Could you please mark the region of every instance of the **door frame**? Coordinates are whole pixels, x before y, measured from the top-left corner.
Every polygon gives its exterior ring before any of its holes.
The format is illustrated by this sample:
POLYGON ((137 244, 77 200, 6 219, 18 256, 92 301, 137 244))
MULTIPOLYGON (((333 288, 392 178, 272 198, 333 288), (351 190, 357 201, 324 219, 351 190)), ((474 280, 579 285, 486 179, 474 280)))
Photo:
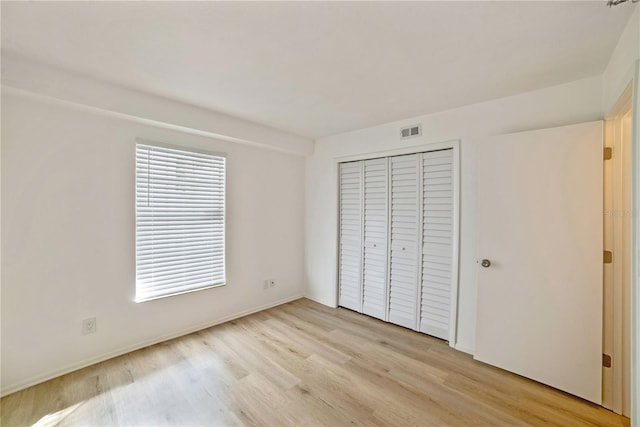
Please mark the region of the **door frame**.
MULTIPOLYGON (((452 265, 452 281, 450 301, 451 301, 449 324, 449 345, 456 349, 457 341, 458 305, 459 273, 459 251, 460 227, 460 139, 415 145, 394 149, 359 153, 345 156, 334 157, 334 168, 339 172, 339 163, 403 155, 413 154, 446 149, 453 149, 453 200, 452 265)), ((339 224, 340 207, 339 178, 336 190, 336 216, 338 225, 336 229, 337 235, 335 253, 336 276, 334 294, 334 306, 338 307, 339 297, 339 277, 340 273, 339 260, 340 229, 339 224)))
POLYGON ((631 188, 632 192, 631 199, 631 205, 633 214, 631 224, 632 237, 631 248, 631 269, 632 273, 631 282, 631 401, 631 425, 640 425, 640 338, 640 282, 640 196, 640 148, 640 59, 635 62, 632 81, 632 109, 631 130, 632 134, 631 153, 631 188))
POLYGON ((603 276, 603 353, 610 355, 612 360, 611 368, 603 367, 603 406, 619 414, 630 416, 630 409, 627 405, 630 400, 631 387, 630 382, 630 345, 631 335, 630 331, 631 291, 631 242, 625 240, 631 237, 631 149, 632 135, 629 136, 628 146, 623 147, 623 123, 631 118, 633 111, 632 99, 633 91, 632 84, 629 84, 605 119, 604 146, 612 149, 613 155, 611 159, 604 162, 604 239, 605 249, 613 252, 614 256, 613 263, 604 265, 603 276))

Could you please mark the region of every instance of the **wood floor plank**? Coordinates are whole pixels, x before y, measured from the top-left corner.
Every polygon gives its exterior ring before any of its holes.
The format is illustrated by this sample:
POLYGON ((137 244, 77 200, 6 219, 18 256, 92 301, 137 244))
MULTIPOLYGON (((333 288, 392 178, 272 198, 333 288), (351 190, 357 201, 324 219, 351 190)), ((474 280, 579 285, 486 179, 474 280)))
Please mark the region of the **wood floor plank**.
POLYGON ((629 427, 629 420, 588 402, 511 373, 475 361, 470 355, 453 350, 446 342, 344 309, 333 309, 305 299, 296 301, 103 362, 9 395, 0 400, 2 426, 75 426, 79 425, 124 426, 206 425, 211 426, 409 426, 576 426, 629 427))

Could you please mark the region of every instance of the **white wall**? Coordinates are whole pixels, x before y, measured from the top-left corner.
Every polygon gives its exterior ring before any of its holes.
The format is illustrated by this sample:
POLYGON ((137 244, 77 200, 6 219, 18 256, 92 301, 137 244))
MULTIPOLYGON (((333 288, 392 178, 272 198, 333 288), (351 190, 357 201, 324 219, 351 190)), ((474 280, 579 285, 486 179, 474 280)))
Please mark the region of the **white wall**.
POLYGON ((456 139, 461 139, 461 206, 459 294, 457 348, 472 353, 474 346, 476 302, 476 212, 477 202, 476 179, 476 142, 485 136, 541 128, 551 127, 601 119, 602 84, 600 76, 546 89, 438 113, 400 121, 324 138, 317 140, 314 155, 306 159, 306 199, 307 297, 327 305, 336 305, 337 191, 336 157, 388 150, 403 147, 456 139), (399 141, 399 127, 422 122, 423 136, 406 141, 399 141))
POLYGON ((199 135, 203 135, 229 141, 304 155, 311 154, 313 150, 312 140, 222 113, 175 101, 151 94, 137 91, 106 82, 100 81, 43 64, 34 62, 21 57, 2 52, 2 85, 16 90, 34 93, 63 102, 82 106, 98 113, 120 117, 127 120, 152 124, 156 126, 172 129, 179 129, 184 132, 199 135))
POLYGON ((621 95, 628 85, 634 78, 635 63, 640 57, 640 7, 636 7, 626 26, 611 56, 608 64, 602 76, 603 80, 603 111, 606 113, 610 112, 621 95))
POLYGON ((304 160, 302 156, 186 134, 83 111, 3 89, 2 102, 2 313, 2 388, 3 394, 114 354, 218 322, 224 319, 300 296, 303 292, 304 244, 304 160), (135 290, 134 227, 134 146, 136 137, 228 153, 228 286, 137 304, 133 302, 135 290), (81 319, 97 317, 97 334, 81 335, 81 319), (266 278, 275 278, 279 283, 274 289, 263 291, 262 280, 266 278))

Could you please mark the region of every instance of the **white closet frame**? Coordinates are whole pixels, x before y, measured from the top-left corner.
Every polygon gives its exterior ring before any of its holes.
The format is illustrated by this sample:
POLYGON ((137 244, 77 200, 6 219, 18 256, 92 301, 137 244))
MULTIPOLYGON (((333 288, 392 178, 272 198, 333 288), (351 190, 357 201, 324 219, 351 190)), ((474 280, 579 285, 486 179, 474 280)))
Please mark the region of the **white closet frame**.
POLYGON ((460 200, 460 140, 455 140, 409 146, 395 149, 378 151, 337 157, 334 158, 336 175, 338 182, 336 197, 337 236, 335 261, 336 265, 335 296, 335 306, 339 306, 339 289, 340 259, 339 255, 340 233, 339 225, 340 221, 339 164, 345 162, 365 160, 378 158, 421 153, 446 149, 452 149, 453 163, 453 215, 452 272, 451 301, 449 325, 449 345, 455 348, 457 339, 458 301, 459 276, 460 200))

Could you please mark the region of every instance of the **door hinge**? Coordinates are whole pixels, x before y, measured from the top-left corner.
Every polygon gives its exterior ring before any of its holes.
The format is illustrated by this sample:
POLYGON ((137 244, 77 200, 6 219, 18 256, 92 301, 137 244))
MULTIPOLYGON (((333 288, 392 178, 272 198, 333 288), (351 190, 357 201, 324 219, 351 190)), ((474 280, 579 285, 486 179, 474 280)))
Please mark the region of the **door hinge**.
POLYGON ((602 357, 602 366, 607 368, 611 368, 612 364, 611 356, 607 354, 603 354, 602 357))
POLYGON ((609 264, 612 263, 612 252, 610 251, 603 251, 603 261, 605 264, 609 264))
POLYGON ((612 157, 612 148, 610 147, 604 147, 604 152, 603 154, 604 160, 610 160, 612 157))

